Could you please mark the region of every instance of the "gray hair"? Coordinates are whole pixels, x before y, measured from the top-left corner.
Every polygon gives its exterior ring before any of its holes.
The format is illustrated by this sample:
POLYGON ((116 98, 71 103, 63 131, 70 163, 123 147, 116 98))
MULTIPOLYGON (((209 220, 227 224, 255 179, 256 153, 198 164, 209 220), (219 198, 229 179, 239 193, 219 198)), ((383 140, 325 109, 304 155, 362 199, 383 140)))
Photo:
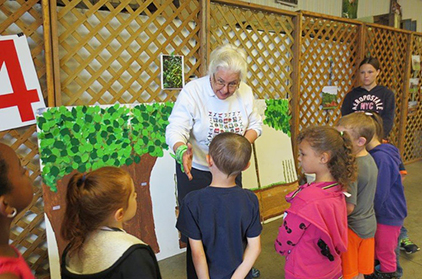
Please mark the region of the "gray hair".
POLYGON ((208 70, 209 75, 215 74, 218 70, 220 68, 231 71, 239 73, 239 77, 242 81, 246 80, 247 74, 247 62, 246 60, 247 56, 245 50, 237 47, 230 44, 225 44, 218 47, 211 52, 210 57, 210 61, 209 65, 208 70))

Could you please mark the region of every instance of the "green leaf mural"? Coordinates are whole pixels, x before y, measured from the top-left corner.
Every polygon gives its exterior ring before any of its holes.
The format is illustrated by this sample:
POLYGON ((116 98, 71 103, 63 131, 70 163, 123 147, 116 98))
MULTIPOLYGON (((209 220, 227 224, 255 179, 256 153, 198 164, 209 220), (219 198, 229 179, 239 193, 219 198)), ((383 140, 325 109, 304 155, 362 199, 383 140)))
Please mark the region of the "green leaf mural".
POLYGON ((291 136, 290 127, 290 122, 291 116, 289 112, 289 105, 288 100, 284 99, 279 99, 277 100, 271 99, 269 100, 265 100, 267 107, 265 114, 264 124, 268 125, 278 131, 282 131, 290 137, 291 136))
POLYGON ((57 181, 74 170, 83 172, 97 169, 104 166, 114 166, 119 167, 125 164, 139 163, 141 155, 148 153, 153 157, 163 157, 163 149, 168 149, 165 140, 165 129, 168 123, 168 118, 172 110, 173 103, 141 104, 131 107, 117 104, 109 107, 102 108, 98 106, 79 106, 70 108, 60 107, 51 108, 36 119, 39 130, 38 136, 40 141, 40 154, 43 165, 42 176, 45 183, 52 191, 56 192, 57 181))

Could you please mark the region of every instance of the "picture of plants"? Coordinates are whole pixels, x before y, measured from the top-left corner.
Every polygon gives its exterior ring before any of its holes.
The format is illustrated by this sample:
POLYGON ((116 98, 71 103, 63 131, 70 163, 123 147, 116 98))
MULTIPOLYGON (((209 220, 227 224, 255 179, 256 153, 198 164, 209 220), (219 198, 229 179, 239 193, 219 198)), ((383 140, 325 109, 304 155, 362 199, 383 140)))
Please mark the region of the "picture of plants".
POLYGON ((184 85, 184 57, 180 55, 161 55, 161 89, 181 89, 184 85))
POLYGON ((420 71, 421 67, 421 66, 420 56, 418 55, 412 55, 412 70, 415 71, 420 71))
POLYGON ((410 95, 410 99, 408 103, 408 115, 414 115, 417 113, 418 103, 418 95, 419 83, 419 79, 417 78, 411 78, 409 82, 410 82, 409 91, 410 95))
POLYGON ((357 18, 358 0, 343 0, 342 9, 342 17, 347 18, 353 19, 357 18))
MULTIPOLYGON (((163 149, 168 149, 164 135, 173 104, 169 103, 142 104, 131 106, 126 106, 117 104, 109 107, 92 106, 62 107, 54 107, 50 108, 37 118, 37 122, 43 181, 45 182, 44 197, 45 203, 54 207, 44 207, 54 229, 58 230, 61 224, 67 183, 71 176, 76 172, 87 172, 105 166, 113 166, 120 167, 128 171, 133 178, 137 194, 137 200, 139 204, 136 215, 125 227, 127 231, 149 243, 156 253, 160 251, 155 234, 149 180, 150 174, 157 158, 163 156, 163 149), (54 206, 60 206, 61 210, 55 211, 54 206)), ((64 244, 60 237, 60 233, 55 232, 60 250, 64 248, 64 244)))
POLYGON ((337 107, 338 106, 337 97, 337 87, 335 86, 324 86, 322 92, 322 109, 326 110, 329 109, 333 109, 337 107))

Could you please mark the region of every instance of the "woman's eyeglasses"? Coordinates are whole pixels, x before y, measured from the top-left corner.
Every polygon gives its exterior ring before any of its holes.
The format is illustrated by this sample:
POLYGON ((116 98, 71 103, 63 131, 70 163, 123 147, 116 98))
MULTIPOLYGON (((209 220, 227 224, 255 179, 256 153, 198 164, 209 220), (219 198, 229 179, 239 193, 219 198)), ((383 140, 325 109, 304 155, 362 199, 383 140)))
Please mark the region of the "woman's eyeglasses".
POLYGON ((239 86, 239 81, 235 81, 227 83, 224 80, 218 79, 217 80, 214 73, 213 76, 214 81, 217 86, 217 88, 215 89, 219 90, 223 88, 227 85, 229 91, 233 91, 237 89, 239 86))

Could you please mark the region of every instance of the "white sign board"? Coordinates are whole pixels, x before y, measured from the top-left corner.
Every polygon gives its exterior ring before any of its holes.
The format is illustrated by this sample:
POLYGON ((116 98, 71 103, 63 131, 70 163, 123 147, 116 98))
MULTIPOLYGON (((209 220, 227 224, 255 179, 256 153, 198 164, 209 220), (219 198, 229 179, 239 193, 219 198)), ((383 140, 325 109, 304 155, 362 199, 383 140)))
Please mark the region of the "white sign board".
POLYGON ((45 108, 44 101, 36 71, 27 40, 25 36, 10 35, 8 36, 0 36, 0 127, 0 131, 16 128, 33 124, 35 124, 35 114, 38 108, 45 108))

